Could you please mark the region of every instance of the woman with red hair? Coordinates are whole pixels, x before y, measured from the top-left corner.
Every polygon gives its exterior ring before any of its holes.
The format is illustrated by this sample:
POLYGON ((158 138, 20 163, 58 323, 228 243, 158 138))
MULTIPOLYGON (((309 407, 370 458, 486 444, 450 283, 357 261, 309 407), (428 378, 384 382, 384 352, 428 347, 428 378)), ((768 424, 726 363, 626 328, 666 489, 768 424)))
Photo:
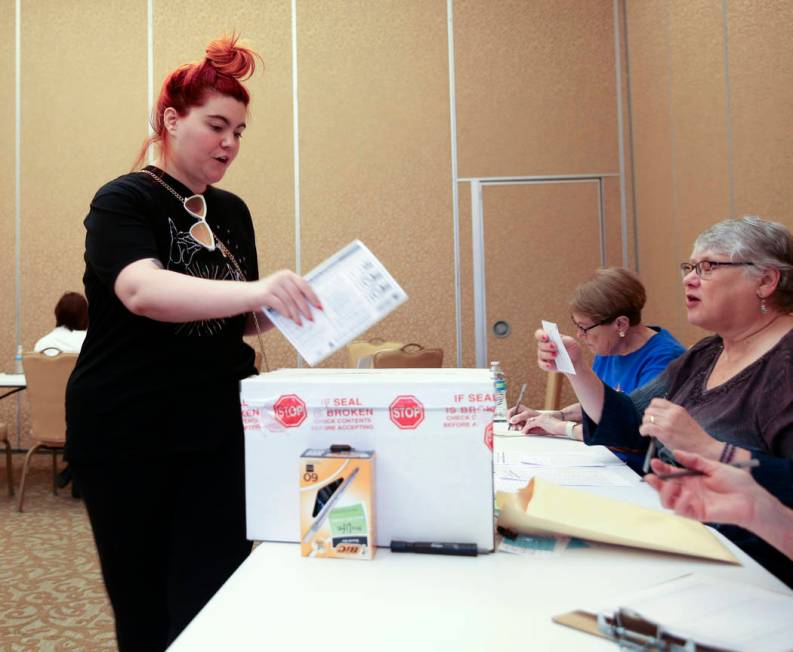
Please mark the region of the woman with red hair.
POLYGON ((250 97, 241 82, 254 72, 255 54, 231 37, 210 42, 204 60, 177 68, 166 77, 152 116, 154 134, 141 149, 139 164, 150 144, 157 146, 157 163, 110 181, 96 193, 86 218, 85 287, 90 309, 87 337, 67 389, 67 456, 87 508, 114 614, 119 650, 164 650, 251 551, 245 536, 243 435, 239 396, 239 380, 255 373, 254 352, 241 338, 271 325, 261 309, 270 306, 300 324, 321 304, 305 280, 285 269, 260 280, 251 215, 241 198, 215 187, 238 154, 250 97))

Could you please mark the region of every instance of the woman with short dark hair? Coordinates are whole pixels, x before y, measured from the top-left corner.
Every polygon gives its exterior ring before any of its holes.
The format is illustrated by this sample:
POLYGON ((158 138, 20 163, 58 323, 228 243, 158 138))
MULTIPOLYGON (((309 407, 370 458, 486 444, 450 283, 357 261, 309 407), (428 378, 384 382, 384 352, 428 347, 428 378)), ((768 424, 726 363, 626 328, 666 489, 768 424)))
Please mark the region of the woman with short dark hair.
POLYGON ((79 353, 85 337, 88 324, 88 303, 82 294, 74 292, 67 292, 61 296, 54 309, 56 321, 56 327, 37 341, 34 347, 34 351, 49 354, 48 348, 54 356, 58 351, 73 353, 79 353))
MULTIPOLYGON (((665 329, 655 326, 647 326, 642 323, 641 313, 646 301, 645 289, 638 276, 630 270, 619 267, 597 269, 592 277, 577 287, 570 303, 571 317, 578 339, 595 354, 592 370, 601 381, 618 391, 629 392, 651 381, 686 349, 665 329)), ((579 440, 583 438, 580 404, 576 403, 557 411, 549 413, 520 406, 510 422, 519 425, 526 434, 542 434, 565 435, 579 440)), ((637 462, 627 454, 618 453, 625 460, 633 463, 637 462)))

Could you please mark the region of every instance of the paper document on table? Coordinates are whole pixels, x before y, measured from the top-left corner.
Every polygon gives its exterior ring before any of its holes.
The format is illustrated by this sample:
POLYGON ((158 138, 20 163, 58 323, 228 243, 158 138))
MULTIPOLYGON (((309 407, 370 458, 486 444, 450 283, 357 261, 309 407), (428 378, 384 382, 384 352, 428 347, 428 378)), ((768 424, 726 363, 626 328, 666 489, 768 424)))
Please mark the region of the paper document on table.
POLYGON ((554 452, 522 454, 520 458, 521 463, 528 465, 558 468, 569 467, 600 467, 612 465, 619 466, 625 464, 604 446, 592 446, 585 449, 566 452, 554 452))
POLYGON ((615 472, 605 468, 580 467, 546 468, 522 464, 499 468, 496 472, 502 477, 511 479, 527 481, 533 478, 538 477, 557 485, 568 486, 633 486, 633 484, 615 472))
POLYGON ((494 491, 499 492, 514 493, 524 488, 526 484, 524 480, 519 479, 512 477, 504 477, 497 475, 494 478, 494 491))
POLYGON ((556 368, 559 372, 567 373, 575 375, 575 370, 568 353, 563 343, 556 323, 541 320, 542 328, 547 334, 550 340, 555 344, 557 352, 557 356, 555 360, 556 368))
POLYGON ((658 510, 641 507, 581 490, 556 485, 536 476, 518 493, 497 492, 496 501, 499 512, 498 525, 523 534, 553 534, 571 536, 589 540, 724 561, 737 564, 737 560, 705 525, 696 521, 658 510))
POLYGON ((649 588, 616 597, 585 610, 610 620, 620 609, 632 611, 644 621, 662 626, 665 637, 674 636, 714 648, 758 652, 790 650, 793 639, 793 596, 741 583, 734 583, 694 573, 649 588))
POLYGON ((321 301, 324 310, 312 309, 313 322, 302 318, 302 327, 271 308, 266 308, 266 314, 275 325, 309 365, 314 365, 342 347, 383 318, 407 299, 407 295, 382 264, 362 242, 355 240, 308 273, 305 278, 321 301))

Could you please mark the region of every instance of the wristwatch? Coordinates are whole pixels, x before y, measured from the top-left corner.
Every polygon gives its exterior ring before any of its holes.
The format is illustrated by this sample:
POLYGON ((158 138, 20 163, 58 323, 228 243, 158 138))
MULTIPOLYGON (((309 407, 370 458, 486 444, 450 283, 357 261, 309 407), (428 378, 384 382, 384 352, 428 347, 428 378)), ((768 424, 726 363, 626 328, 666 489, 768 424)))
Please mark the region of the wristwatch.
POLYGON ((575 439, 574 432, 574 428, 576 427, 577 423, 573 421, 565 421, 565 433, 566 437, 571 439, 575 439))

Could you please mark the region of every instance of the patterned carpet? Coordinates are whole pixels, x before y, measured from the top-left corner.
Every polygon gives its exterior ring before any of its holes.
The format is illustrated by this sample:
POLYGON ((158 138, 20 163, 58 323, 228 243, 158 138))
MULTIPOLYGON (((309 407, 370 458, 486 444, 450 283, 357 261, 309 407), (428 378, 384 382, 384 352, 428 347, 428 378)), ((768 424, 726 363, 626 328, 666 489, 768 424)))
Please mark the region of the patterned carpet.
MULTIPOLYGON (((82 502, 71 497, 70 488, 60 489, 56 497, 51 493, 51 456, 36 454, 28 479, 23 513, 16 513, 16 497, 7 496, 4 465, 0 470, 0 652, 12 652, 77 650, 91 652, 116 650, 112 614, 102 582, 96 553, 87 517, 82 502)), ((14 457, 14 479, 18 485, 24 456, 17 453, 14 457)))

